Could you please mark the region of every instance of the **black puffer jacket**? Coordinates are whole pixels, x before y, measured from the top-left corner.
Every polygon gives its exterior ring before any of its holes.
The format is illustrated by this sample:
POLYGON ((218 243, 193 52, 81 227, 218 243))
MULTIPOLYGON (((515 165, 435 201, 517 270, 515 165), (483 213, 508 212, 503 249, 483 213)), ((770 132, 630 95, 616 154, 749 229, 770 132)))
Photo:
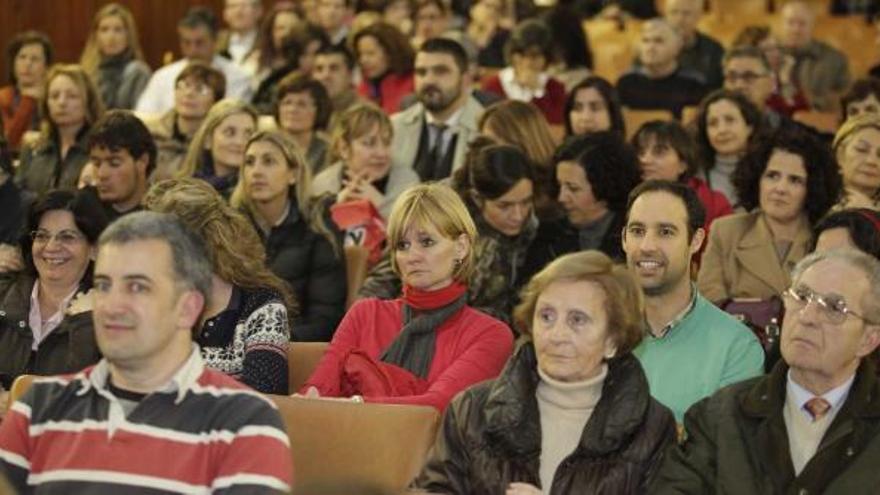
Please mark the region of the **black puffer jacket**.
POLYGON ((33 335, 28 323, 31 293, 35 279, 23 271, 0 276, 0 382, 7 390, 15 378, 22 374, 48 375, 74 372, 97 362, 101 358, 95 339, 91 312, 85 312, 74 315, 66 315, 59 326, 43 339, 36 351, 32 351, 33 335))
MULTIPOLYGON (((433 493, 470 494, 501 494, 513 482, 524 482, 540 486, 541 433, 539 411, 535 392, 539 381, 535 351, 531 342, 524 342, 498 378, 475 386, 460 394, 447 409, 438 439, 428 463, 416 481, 416 485, 433 493)), ((650 397, 646 377, 635 357, 627 355, 610 361, 600 400, 583 431, 579 446, 560 465, 555 474, 553 486, 543 492, 555 495, 572 494, 643 494, 675 436, 675 424, 671 412, 650 397)))
POLYGON ((272 271, 290 285, 299 306, 299 313, 293 320, 290 337, 295 341, 330 341, 337 325, 344 314, 347 293, 346 270, 344 261, 338 250, 327 237, 337 235, 337 246, 341 244, 341 234, 324 218, 326 209, 316 202, 311 208, 320 208, 312 216, 320 220, 327 234, 314 231, 293 201, 288 215, 281 225, 272 228, 267 237, 258 229, 265 244, 268 265, 272 271))
MULTIPOLYGON (((579 231, 566 218, 554 221, 541 222, 535 238, 528 249, 523 267, 519 274, 520 278, 519 284, 524 285, 534 275, 555 259, 566 254, 582 250, 579 231)), ((625 261, 622 245, 622 230, 625 224, 624 214, 615 213, 611 223, 602 240, 598 250, 609 256, 616 261, 625 261)))

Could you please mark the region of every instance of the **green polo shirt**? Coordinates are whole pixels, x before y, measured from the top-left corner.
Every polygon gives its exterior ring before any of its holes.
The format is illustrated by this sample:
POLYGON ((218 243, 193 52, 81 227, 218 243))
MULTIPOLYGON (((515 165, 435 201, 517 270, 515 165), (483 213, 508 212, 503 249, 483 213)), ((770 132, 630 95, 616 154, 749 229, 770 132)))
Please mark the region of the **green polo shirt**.
POLYGON ((634 352, 647 375, 652 397, 672 410, 678 423, 682 423, 685 411, 697 401, 712 394, 724 386, 763 374, 764 352, 755 335, 744 325, 695 292, 696 296, 691 309, 660 338, 654 337, 649 331, 634 352))

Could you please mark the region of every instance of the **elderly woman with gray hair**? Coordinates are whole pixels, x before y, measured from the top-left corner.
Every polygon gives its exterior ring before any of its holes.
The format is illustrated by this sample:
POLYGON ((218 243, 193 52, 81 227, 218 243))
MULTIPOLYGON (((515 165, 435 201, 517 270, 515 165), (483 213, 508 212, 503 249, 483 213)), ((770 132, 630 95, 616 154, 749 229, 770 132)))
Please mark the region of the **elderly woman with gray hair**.
POLYGON ((513 314, 525 337, 497 380, 481 383, 460 394, 447 409, 433 453, 415 485, 436 493, 576 494, 589 493, 629 494, 644 493, 667 447, 675 439, 675 423, 670 411, 651 398, 647 380, 641 366, 631 352, 642 338, 641 290, 626 269, 598 251, 585 251, 561 256, 533 277, 522 293, 522 301, 513 314))

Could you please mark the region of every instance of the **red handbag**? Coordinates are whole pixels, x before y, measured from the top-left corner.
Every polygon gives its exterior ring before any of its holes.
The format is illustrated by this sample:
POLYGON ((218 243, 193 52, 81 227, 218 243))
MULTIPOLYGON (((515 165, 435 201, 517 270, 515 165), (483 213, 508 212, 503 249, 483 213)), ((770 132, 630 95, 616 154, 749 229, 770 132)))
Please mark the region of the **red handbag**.
POLYGON ((344 397, 359 395, 366 397, 397 397, 423 394, 428 388, 427 381, 398 366, 383 362, 371 357, 361 349, 352 349, 342 358, 341 365, 340 394, 344 397))

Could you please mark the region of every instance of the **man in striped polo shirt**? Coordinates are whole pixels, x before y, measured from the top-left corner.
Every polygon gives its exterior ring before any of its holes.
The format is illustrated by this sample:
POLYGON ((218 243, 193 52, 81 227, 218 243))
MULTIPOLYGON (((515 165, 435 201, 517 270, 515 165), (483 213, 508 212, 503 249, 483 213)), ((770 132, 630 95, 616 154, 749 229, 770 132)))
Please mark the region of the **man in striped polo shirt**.
POLYGON ((13 404, 0 427, 0 467, 21 493, 41 492, 62 493, 269 493, 287 491, 292 479, 289 443, 279 414, 270 401, 224 375, 204 367, 198 347, 192 343, 192 329, 196 327, 210 293, 212 273, 202 241, 173 216, 151 212, 137 212, 116 221, 100 236, 94 274, 93 308, 97 341, 105 359, 75 375, 38 379, 22 400, 13 404))

